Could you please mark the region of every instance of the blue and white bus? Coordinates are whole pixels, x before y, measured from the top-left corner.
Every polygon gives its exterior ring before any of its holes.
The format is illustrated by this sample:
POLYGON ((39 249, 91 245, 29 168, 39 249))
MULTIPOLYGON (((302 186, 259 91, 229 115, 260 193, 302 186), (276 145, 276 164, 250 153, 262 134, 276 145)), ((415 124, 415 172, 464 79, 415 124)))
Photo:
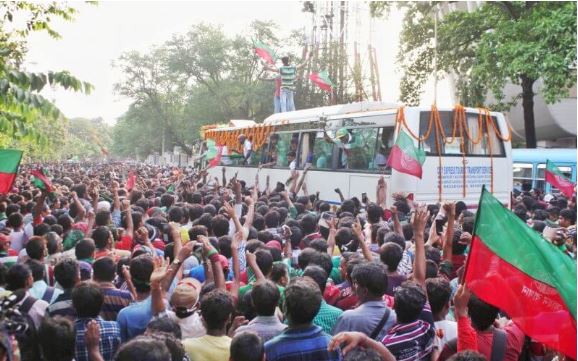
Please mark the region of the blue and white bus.
POLYGON ((557 189, 553 189, 551 185, 545 182, 544 176, 546 165, 546 161, 549 160, 558 166, 559 170, 574 182, 576 182, 577 171, 576 166, 577 154, 576 149, 512 149, 513 175, 514 188, 520 190, 524 184, 530 184, 532 189, 539 189, 547 193, 556 193, 557 189))

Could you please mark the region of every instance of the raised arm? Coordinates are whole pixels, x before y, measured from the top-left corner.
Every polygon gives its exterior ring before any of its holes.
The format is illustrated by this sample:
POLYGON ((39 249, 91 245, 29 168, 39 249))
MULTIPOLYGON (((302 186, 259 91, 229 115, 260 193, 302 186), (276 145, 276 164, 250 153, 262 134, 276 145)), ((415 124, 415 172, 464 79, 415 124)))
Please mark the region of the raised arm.
POLYGON ((77 218, 82 220, 85 217, 86 211, 84 207, 80 201, 76 192, 72 192, 72 195, 73 201, 78 209, 77 218))
POLYGON ((225 185, 227 184, 226 173, 226 167, 222 167, 222 184, 225 185))
POLYGON ((445 237, 443 247, 442 259, 452 262, 452 246, 454 233, 455 211, 455 202, 450 202, 452 203, 447 203, 443 205, 447 215, 448 219, 445 237))
POLYGON ((91 186, 91 188, 89 190, 89 196, 91 197, 92 203, 92 207, 95 212, 98 208, 98 198, 99 200, 98 186, 96 183, 92 183, 91 186))
POLYGON ((342 204, 345 200, 345 199, 342 192, 339 188, 336 188, 335 191, 339 196, 340 197, 340 201, 342 204))
POLYGON ((305 178, 311 166, 310 164, 307 164, 304 169, 300 179, 299 180, 295 193, 297 194, 300 190, 303 185, 304 181, 305 178))
POLYGON ((327 251, 330 256, 333 256, 336 242, 335 238, 337 230, 336 229, 336 220, 334 217, 333 219, 327 223, 329 223, 329 233, 327 241, 327 251))
POLYGON ((226 283, 224 275, 223 269, 219 261, 219 255, 216 249, 212 245, 209 240, 209 238, 201 235, 199 239, 203 244, 203 250, 206 254, 211 263, 211 266, 215 284, 218 289, 226 290, 226 283))
POLYGON ((125 213, 126 219, 126 234, 132 239, 134 239, 134 228, 132 214, 129 201, 125 199, 125 200, 122 201, 121 207, 122 213, 125 213))
POLYGON ((256 281, 258 281, 266 279, 266 278, 257 264, 256 260, 256 256, 255 254, 250 252, 246 252, 246 258, 248 266, 252 269, 255 275, 256 279, 256 281))
POLYGON ((111 187, 111 191, 113 196, 113 209, 120 210, 120 200, 118 195, 119 183, 116 181, 112 181, 111 187))
POLYGON ((392 206, 390 209, 390 210, 392 214, 392 218, 394 226, 394 232, 398 234, 399 235, 404 236, 403 229, 399 219, 398 211, 396 206, 392 206))
POLYGON ((164 261, 161 258, 160 263, 155 257, 154 263, 155 267, 150 277, 151 297, 151 308, 153 316, 155 316, 165 311, 164 296, 164 291, 162 285, 163 281, 167 278, 168 272, 168 262, 164 261))
POLYGON ((412 222, 415 244, 414 276, 414 280, 425 289, 426 267, 425 247, 424 240, 424 233, 426 224, 428 217, 428 213, 425 206, 420 206, 415 213, 412 222))
POLYGON ((361 248, 365 259, 369 261, 373 261, 373 258, 366 242, 365 243, 365 239, 359 218, 356 218, 356 220, 353 224, 352 226, 353 232, 357 237, 359 241, 359 245, 361 248))
POLYGON ((247 233, 249 232, 254 220, 255 208, 255 194, 257 193, 256 189, 253 189, 253 196, 245 198, 245 202, 247 205, 247 212, 243 226, 247 233))
POLYGON ((377 204, 383 208, 384 210, 386 207, 387 202, 386 196, 387 198, 387 184, 383 176, 382 175, 378 181, 378 183, 376 193, 377 204))
POLYGON ((233 267, 233 276, 234 276, 232 285, 230 291, 231 295, 235 298, 237 297, 240 286, 240 276, 241 270, 239 256, 239 247, 241 242, 245 240, 244 233, 243 231, 239 231, 235 233, 232 239, 231 248, 232 259, 233 267))
POLYGON ((270 194, 270 177, 268 174, 266 177, 266 186, 265 193, 268 198, 270 194))

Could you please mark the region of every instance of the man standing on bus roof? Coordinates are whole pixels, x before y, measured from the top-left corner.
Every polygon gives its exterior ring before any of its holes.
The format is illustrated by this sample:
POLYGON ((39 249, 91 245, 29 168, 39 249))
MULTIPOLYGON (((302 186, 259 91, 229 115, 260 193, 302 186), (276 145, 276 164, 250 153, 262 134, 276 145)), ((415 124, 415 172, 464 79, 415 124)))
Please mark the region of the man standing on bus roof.
POLYGON ((278 71, 281 79, 280 94, 280 111, 283 112, 294 111, 295 109, 294 101, 295 83, 297 75, 297 70, 307 63, 306 61, 296 66, 291 64, 289 54, 281 58, 282 66, 278 67, 279 68, 266 67, 267 70, 274 71, 278 71))
POLYGON ((249 164, 251 160, 252 152, 252 144, 250 140, 243 134, 240 134, 238 138, 239 142, 243 147, 243 150, 244 164, 249 164))

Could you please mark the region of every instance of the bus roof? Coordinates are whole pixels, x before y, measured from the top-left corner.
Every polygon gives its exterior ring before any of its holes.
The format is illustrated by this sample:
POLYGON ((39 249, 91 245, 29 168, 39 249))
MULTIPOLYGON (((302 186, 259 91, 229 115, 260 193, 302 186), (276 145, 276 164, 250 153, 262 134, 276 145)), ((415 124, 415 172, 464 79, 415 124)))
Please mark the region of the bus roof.
POLYGON ((532 163, 536 162, 540 163, 544 163, 549 160, 555 163, 557 162, 576 163, 577 158, 576 149, 570 148, 566 149, 512 149, 512 162, 528 162, 532 163))
POLYGON ((336 115, 367 112, 383 110, 390 110, 397 109, 400 105, 395 103, 391 103, 375 101, 367 101, 365 102, 359 102, 322 107, 299 110, 291 112, 277 113, 271 115, 264 120, 263 124, 270 125, 274 125, 283 124, 288 122, 297 123, 315 120, 318 120, 320 116, 330 117, 336 115))

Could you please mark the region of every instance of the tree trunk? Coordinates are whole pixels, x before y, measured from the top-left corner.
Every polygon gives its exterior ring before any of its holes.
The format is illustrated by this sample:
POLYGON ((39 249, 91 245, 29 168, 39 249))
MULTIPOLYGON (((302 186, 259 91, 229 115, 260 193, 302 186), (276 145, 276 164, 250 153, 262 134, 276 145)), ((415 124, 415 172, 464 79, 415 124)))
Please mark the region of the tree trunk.
POLYGON ((523 106, 524 118, 524 123, 526 142, 526 148, 536 148, 537 144, 535 127, 534 108, 534 98, 533 85, 536 80, 524 75, 521 76, 522 86, 522 102, 523 106))

